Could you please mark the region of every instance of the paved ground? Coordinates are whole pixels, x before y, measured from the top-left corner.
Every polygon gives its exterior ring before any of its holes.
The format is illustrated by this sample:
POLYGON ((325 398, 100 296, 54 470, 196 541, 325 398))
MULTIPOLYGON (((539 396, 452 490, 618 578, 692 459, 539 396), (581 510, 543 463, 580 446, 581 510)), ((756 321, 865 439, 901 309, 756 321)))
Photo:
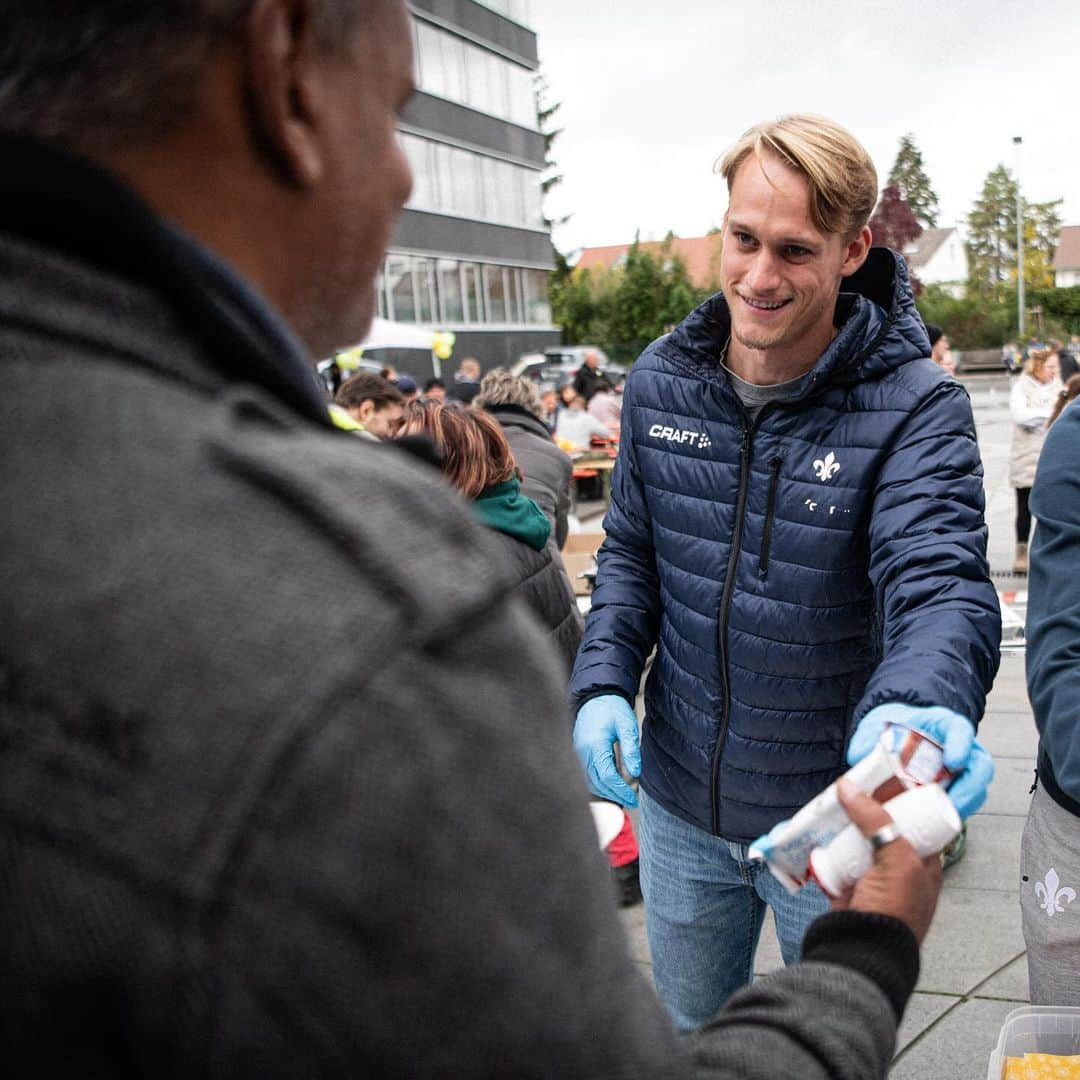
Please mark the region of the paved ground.
MULTIPOLYGON (((924 947, 921 978, 902 1025, 892 1077, 896 1080, 984 1080, 1003 1020, 1011 1010, 1027 1002, 1027 975, 1018 904, 1020 839, 1028 804, 1037 740, 1025 692, 1022 648, 1005 652, 980 730, 982 740, 995 756, 998 771, 986 807, 970 821, 967 856, 948 873, 933 927, 924 947)), ((1010 576, 1013 548, 1013 493, 1007 481, 1009 426, 1007 405, 1008 385, 1006 377, 975 376, 965 380, 973 399, 986 477, 991 566, 1002 592, 1015 596, 1014 614, 1022 621, 1025 583, 1010 576)), ((623 913, 635 957, 648 970, 650 963, 640 907, 623 913)), ((755 967, 760 974, 781 965, 770 920, 767 924, 755 967)))

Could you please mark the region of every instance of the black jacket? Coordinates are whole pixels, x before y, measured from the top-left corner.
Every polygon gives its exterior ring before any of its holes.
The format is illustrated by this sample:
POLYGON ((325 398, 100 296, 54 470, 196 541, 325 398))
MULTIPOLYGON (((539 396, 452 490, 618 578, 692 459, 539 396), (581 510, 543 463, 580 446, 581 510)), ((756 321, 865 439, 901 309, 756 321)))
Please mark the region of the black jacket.
POLYGON ((516 581, 515 591, 537 618, 550 637, 564 663, 564 677, 568 681, 583 631, 583 621, 560 558, 549 542, 542 550, 538 551, 516 537, 492 530, 499 542, 516 581))
POLYGON ((575 376, 573 385, 576 392, 588 400, 600 389, 601 385, 609 382, 599 368, 594 371, 587 364, 583 364, 575 376))
POLYGON ((502 427, 517 463, 523 474, 522 490, 525 495, 534 500, 551 522, 556 546, 561 550, 565 543, 568 531, 568 516, 571 503, 571 492, 573 465, 568 455, 556 445, 549 431, 542 421, 523 408, 513 405, 491 405, 485 409, 502 427))

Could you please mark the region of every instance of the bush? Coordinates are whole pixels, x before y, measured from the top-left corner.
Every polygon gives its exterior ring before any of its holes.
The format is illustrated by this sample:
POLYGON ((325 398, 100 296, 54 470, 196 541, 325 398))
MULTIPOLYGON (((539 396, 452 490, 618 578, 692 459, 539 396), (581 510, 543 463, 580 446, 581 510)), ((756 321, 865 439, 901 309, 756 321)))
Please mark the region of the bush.
POLYGON ((925 322, 940 325, 950 340, 952 347, 960 350, 999 347, 1010 338, 1016 336, 1016 318, 1015 299, 1011 305, 1003 299, 975 297, 955 297, 939 285, 930 285, 925 287, 916 304, 925 322))

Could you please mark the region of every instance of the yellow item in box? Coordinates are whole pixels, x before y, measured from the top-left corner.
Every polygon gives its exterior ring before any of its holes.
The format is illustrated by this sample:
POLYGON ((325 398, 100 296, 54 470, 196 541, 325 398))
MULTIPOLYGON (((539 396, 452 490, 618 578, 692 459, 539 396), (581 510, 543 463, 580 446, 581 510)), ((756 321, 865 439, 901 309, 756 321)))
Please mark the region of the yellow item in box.
POLYGON ((1070 1056, 1036 1053, 1027 1053, 1022 1057, 1007 1057, 1004 1080, 1080 1080, 1080 1056, 1070 1056))

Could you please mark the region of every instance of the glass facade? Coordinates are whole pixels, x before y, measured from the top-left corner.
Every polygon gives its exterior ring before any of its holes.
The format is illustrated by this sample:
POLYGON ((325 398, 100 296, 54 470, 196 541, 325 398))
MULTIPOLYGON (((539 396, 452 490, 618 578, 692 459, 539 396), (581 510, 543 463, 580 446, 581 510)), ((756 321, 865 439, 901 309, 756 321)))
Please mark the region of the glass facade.
POLYGON ((533 71, 419 18, 414 19, 417 86, 423 92, 450 100, 521 126, 537 130, 537 121, 533 71))
POLYGON ((414 185, 407 207, 414 209, 452 215, 530 229, 544 229, 540 174, 537 170, 408 133, 400 133, 400 139, 413 171, 414 185))
POLYGON ((392 253, 387 256, 378 280, 378 312, 381 317, 397 321, 432 324, 447 328, 471 325, 551 326, 546 270, 493 264, 474 261, 392 253))

